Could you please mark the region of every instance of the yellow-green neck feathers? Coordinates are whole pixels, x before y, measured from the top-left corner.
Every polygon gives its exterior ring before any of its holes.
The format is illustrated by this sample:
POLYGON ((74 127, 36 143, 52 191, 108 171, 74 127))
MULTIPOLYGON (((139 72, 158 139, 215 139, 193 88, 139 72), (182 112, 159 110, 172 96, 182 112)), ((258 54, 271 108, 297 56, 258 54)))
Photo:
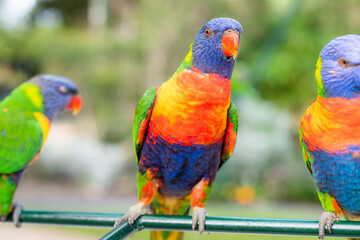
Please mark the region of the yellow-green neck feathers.
POLYGON ((181 71, 181 70, 185 69, 189 69, 191 67, 193 58, 192 53, 192 46, 193 44, 191 43, 189 52, 188 53, 183 61, 176 71, 174 75, 181 71))
POLYGON ((321 75, 322 61, 322 59, 320 55, 319 57, 316 66, 315 76, 317 84, 318 94, 318 95, 322 97, 326 97, 326 93, 324 87, 321 75))
POLYGON ((24 83, 18 87, 11 92, 10 95, 5 98, 0 104, 1 105, 2 103, 8 107, 16 108, 33 111, 39 112, 43 113, 44 111, 43 99, 40 88, 36 85, 28 83, 24 83))

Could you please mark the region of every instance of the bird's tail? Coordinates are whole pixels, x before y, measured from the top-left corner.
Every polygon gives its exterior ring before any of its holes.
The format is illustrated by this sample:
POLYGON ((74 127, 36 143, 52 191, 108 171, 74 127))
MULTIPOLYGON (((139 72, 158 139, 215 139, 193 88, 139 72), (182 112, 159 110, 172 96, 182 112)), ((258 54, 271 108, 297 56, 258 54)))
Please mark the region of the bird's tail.
MULTIPOLYGON (((156 195, 156 196, 152 203, 152 210, 154 214, 165 215, 187 215, 189 211, 189 206, 190 204, 186 198, 178 198, 174 197, 170 198, 165 198, 160 195, 156 195)), ((173 231, 151 231, 151 240, 182 240, 183 238, 184 233, 183 232, 173 231)))
POLYGON ((8 174, 0 174, 0 216, 3 218, 11 212, 12 204, 13 197, 19 180, 21 177, 23 169, 19 171, 14 173, 8 174))

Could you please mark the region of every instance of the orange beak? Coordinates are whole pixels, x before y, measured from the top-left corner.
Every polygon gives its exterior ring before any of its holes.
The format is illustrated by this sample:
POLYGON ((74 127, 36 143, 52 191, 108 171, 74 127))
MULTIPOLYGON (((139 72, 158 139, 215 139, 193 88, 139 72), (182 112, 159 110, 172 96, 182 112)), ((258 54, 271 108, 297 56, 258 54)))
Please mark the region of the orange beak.
POLYGON ((81 110, 82 104, 82 99, 80 95, 74 95, 70 101, 66 109, 69 110, 73 110, 73 115, 79 114, 77 113, 81 110))
POLYGON ((237 55, 239 44, 239 35, 237 31, 230 29, 229 29, 224 32, 222 40, 222 48, 225 55, 226 56, 228 57, 233 56, 233 57, 235 60, 237 55))

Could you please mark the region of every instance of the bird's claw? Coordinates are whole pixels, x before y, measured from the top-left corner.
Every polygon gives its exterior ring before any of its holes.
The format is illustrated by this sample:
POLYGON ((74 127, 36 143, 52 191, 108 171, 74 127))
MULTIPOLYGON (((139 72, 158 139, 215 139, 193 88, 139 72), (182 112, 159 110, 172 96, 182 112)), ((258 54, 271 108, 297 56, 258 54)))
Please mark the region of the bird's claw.
POLYGON ((128 221, 131 226, 135 221, 138 218, 142 215, 147 214, 152 214, 152 212, 150 206, 150 205, 143 206, 145 205, 141 202, 139 202, 139 203, 135 205, 130 207, 127 213, 123 216, 115 221, 114 228, 118 227, 121 224, 127 221, 128 221))
POLYGON ((199 227, 198 228, 200 235, 204 232, 205 228, 205 219, 208 214, 205 208, 200 207, 196 207, 193 209, 192 220, 192 228, 194 231, 198 223, 199 223, 199 227))
POLYGON ((21 224, 20 219, 21 213, 24 208, 21 204, 15 203, 13 203, 13 213, 12 211, 13 217, 13 225, 14 223, 15 227, 20 228, 22 223, 21 224))
POLYGON ((319 223, 319 239, 322 240, 324 239, 325 235, 325 228, 327 228, 330 234, 331 232, 332 234, 332 226, 335 221, 339 221, 339 218, 335 213, 331 212, 323 212, 320 218, 319 223))

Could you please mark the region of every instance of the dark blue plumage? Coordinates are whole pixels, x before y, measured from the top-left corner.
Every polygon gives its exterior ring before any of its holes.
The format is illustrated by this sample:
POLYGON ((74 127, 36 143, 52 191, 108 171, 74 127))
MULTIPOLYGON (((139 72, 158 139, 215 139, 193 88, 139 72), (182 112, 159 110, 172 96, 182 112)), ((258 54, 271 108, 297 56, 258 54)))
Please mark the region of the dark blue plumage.
POLYGON ((23 174, 27 168, 28 167, 26 167, 22 169, 13 173, 9 174, 3 174, 3 177, 6 177, 9 183, 9 184, 13 184, 17 186, 23 174))
POLYGON ((318 189, 323 193, 327 193, 335 198, 340 207, 352 215, 356 216, 360 216, 360 156, 354 158, 360 150, 360 147, 349 147, 348 152, 330 153, 319 150, 311 152, 315 159, 322 159, 322 161, 314 161, 312 166, 313 172, 313 176, 317 184, 318 189))
POLYGON ((186 146, 179 144, 171 144, 159 137, 154 137, 149 133, 143 147, 140 170, 143 175, 149 167, 156 175, 162 185, 159 189, 159 192, 165 196, 177 196, 181 197, 189 194, 196 183, 197 183, 203 178, 209 179, 209 183, 211 184, 215 177, 219 163, 222 143, 219 143, 207 145, 196 145, 186 146))

